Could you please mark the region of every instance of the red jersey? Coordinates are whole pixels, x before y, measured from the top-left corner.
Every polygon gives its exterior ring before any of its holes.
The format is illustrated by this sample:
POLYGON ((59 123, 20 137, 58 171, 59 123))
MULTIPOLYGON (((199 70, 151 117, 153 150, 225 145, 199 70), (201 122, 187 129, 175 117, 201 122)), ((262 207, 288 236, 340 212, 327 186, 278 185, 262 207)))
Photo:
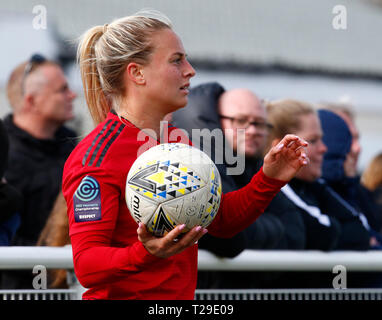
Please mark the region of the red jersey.
MULTIPOLYGON (((158 141, 146 135, 146 140, 139 137, 141 130, 126 121, 122 123, 116 114, 110 112, 106 120, 99 125, 77 145, 65 164, 63 178, 63 192, 68 206, 69 230, 72 246, 75 272, 79 282, 88 290, 83 294, 83 299, 193 299, 196 286, 197 270, 197 243, 180 253, 165 259, 152 256, 137 238, 137 224, 132 218, 125 201, 125 188, 127 173, 144 146, 157 145, 158 141)), ((260 170, 244 188, 223 195, 218 213, 208 229, 210 234, 219 237, 231 237, 251 224, 262 213, 285 182, 269 178, 260 170)))

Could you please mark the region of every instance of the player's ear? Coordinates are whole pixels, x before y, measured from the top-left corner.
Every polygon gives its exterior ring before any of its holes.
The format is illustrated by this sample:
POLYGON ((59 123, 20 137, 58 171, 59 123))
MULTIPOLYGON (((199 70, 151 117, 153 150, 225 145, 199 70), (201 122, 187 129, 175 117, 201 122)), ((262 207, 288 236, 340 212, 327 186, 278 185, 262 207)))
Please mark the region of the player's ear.
POLYGON ((125 77, 127 77, 127 79, 137 84, 138 85, 144 85, 146 82, 143 71, 143 66, 137 63, 133 62, 132 62, 127 65, 125 73, 125 77))

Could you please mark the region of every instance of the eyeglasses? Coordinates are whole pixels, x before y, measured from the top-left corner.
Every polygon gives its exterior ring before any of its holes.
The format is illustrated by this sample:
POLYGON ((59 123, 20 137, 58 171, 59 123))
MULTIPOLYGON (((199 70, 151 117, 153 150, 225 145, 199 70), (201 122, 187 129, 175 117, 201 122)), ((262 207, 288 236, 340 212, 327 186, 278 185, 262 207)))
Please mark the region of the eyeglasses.
POLYGON ((246 129, 250 127, 250 125, 254 125, 258 131, 264 131, 272 129, 274 127, 270 124, 265 122, 252 121, 248 121, 248 119, 244 118, 240 118, 230 117, 222 115, 220 115, 221 118, 230 120, 233 126, 238 129, 246 129))
POLYGON ((22 85, 23 93, 24 91, 25 81, 26 77, 40 65, 47 61, 47 59, 43 56, 40 54, 33 54, 29 60, 25 67, 23 76, 22 85))
POLYGON ((33 54, 26 65, 24 71, 24 77, 25 77, 29 74, 39 65, 43 63, 47 60, 45 57, 40 54, 33 54))

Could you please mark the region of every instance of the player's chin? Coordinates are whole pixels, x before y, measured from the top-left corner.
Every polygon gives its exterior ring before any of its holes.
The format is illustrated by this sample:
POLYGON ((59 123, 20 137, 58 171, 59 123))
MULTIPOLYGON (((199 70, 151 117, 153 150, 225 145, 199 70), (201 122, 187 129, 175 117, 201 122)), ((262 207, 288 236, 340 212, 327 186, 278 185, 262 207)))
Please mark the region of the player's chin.
POLYGON ((188 101, 188 96, 185 96, 181 99, 180 100, 178 104, 178 109, 184 108, 187 105, 188 101))

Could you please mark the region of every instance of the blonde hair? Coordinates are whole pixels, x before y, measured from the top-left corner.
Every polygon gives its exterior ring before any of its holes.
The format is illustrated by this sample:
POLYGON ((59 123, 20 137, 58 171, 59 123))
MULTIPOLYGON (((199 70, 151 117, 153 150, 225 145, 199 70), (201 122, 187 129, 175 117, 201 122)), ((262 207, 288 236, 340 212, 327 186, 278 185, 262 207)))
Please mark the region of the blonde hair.
POLYGON ((85 96, 89 110, 94 122, 97 124, 103 121, 112 107, 117 113, 125 89, 123 80, 123 76, 126 66, 131 62, 136 62, 144 65, 148 63, 153 49, 151 42, 151 37, 154 32, 167 28, 171 29, 171 23, 169 19, 158 11, 150 10, 145 10, 129 16, 115 20, 112 23, 101 26, 97 26, 90 29, 82 36, 78 49, 77 58, 80 68, 82 80, 84 88, 85 96))
POLYGON ((364 171, 361 177, 361 183, 368 189, 372 191, 373 191, 382 185, 382 153, 380 153, 372 159, 372 160, 364 171))
POLYGON ((301 122, 300 117, 304 115, 312 114, 316 114, 314 107, 310 104, 305 102, 292 99, 282 99, 280 100, 272 101, 267 103, 266 105, 268 120, 273 126, 269 138, 270 142, 274 139, 279 139, 283 138, 287 134, 293 134, 301 128, 301 122))

